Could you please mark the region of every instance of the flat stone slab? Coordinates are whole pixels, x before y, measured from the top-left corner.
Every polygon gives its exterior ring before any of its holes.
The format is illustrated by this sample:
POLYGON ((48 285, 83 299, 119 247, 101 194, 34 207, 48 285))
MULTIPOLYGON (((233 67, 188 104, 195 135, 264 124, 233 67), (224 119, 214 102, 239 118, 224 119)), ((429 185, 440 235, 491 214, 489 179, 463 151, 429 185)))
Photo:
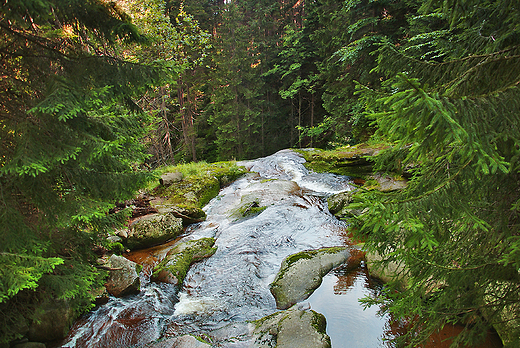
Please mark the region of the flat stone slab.
POLYGON ((344 247, 333 247, 314 250, 304 251, 289 256, 284 259, 274 281, 270 286, 270 290, 276 300, 277 308, 282 309, 287 309, 296 303, 306 299, 321 285, 322 279, 328 272, 346 261, 351 253, 344 247))

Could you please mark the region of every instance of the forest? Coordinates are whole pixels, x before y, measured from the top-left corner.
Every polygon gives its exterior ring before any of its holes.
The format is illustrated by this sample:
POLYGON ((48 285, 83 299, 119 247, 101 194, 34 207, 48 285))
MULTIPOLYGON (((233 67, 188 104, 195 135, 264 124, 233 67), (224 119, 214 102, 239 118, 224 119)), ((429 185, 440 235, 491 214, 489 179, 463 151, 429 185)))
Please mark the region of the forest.
POLYGON ((396 172, 410 179, 407 190, 386 193, 360 190, 351 206, 366 212, 351 223, 355 235, 366 241, 366 248, 384 255, 383 262, 405 262, 412 283, 406 291, 393 291, 391 283, 385 296, 366 300, 367 304, 382 303, 395 318, 417 317, 403 343, 413 348, 446 323, 463 322, 467 327, 453 345, 475 346, 495 321, 505 322, 510 333, 506 346, 517 347, 520 341, 520 6, 515 0, 62 0, 0 0, 0 346, 20 337, 31 318, 38 302, 47 297, 70 301, 77 314, 93 308, 91 290, 105 283, 106 271, 95 267, 96 249, 104 246, 106 235, 125 223, 129 212, 106 214, 118 202, 133 198, 138 190, 157 177, 156 168, 180 163, 254 159, 288 148, 313 148, 330 149, 367 142, 385 143, 391 146, 374 159, 377 170, 396 172))

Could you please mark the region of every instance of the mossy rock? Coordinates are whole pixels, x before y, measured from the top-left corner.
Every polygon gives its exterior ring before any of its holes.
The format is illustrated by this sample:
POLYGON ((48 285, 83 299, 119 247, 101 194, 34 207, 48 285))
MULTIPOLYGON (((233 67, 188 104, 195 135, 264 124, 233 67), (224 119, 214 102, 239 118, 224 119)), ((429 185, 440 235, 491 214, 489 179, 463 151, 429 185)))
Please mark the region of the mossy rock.
POLYGON ((261 200, 253 197, 244 196, 239 207, 232 210, 230 215, 231 219, 236 220, 256 216, 258 215, 266 209, 267 209, 267 206, 261 206, 261 200))
MULTIPOLYGON (((157 186, 152 194, 163 197, 165 205, 176 206, 189 209, 194 208, 202 208, 213 198, 217 196, 221 188, 231 183, 247 172, 245 168, 236 166, 233 162, 219 162, 211 164, 202 162, 183 165, 181 165, 167 169, 176 172, 182 173, 182 180, 172 182, 167 186, 157 186)), ((162 177, 167 176, 168 172, 165 172, 162 177)))
POLYGON ((60 300, 48 298, 37 307, 34 317, 34 321, 29 328, 28 336, 31 341, 46 342, 62 339, 65 337, 73 322, 77 316, 73 309, 73 307, 69 300, 60 300))
POLYGON ((370 275, 381 280, 386 283, 391 282, 396 282, 398 286, 401 290, 405 290, 408 287, 409 279, 402 275, 407 271, 404 263, 390 262, 388 264, 384 265, 381 264, 382 257, 379 254, 367 252, 365 255, 366 264, 370 275))
POLYGON ((299 310, 296 305, 291 308, 284 311, 278 312, 253 322, 255 326, 253 333, 253 342, 252 346, 260 348, 266 347, 287 348, 299 347, 314 348, 331 348, 330 338, 326 333, 326 318, 321 314, 312 310, 299 310))
POLYGON ((332 247, 300 252, 289 256, 284 259, 274 281, 270 286, 270 290, 276 300, 277 308, 281 309, 285 309, 290 307, 296 303, 306 299, 321 285, 322 279, 331 269, 338 266, 346 261, 350 255, 348 251, 345 247, 332 247))
POLYGON ((166 199, 157 198, 150 201, 150 205, 156 209, 159 213, 163 214, 170 213, 176 217, 182 219, 183 226, 187 226, 191 224, 201 222, 206 219, 206 213, 201 208, 195 207, 184 207, 175 205, 165 204, 166 199))
POLYGON ((368 176, 366 181, 363 186, 364 189, 370 190, 375 189, 383 192, 387 192, 405 189, 407 185, 407 180, 399 175, 391 175, 379 173, 375 173, 375 174, 368 176))
POLYGON ((135 221, 130 227, 128 231, 128 236, 125 241, 125 245, 131 250, 144 248, 163 243, 180 235, 183 231, 183 220, 169 212, 165 214, 157 214, 147 215, 135 221))
POLYGON ((359 144, 354 146, 347 146, 331 150, 312 149, 303 151, 295 150, 302 154, 306 160, 305 166, 309 169, 320 173, 324 172, 364 179, 368 176, 373 173, 373 164, 371 157, 376 155, 383 150, 389 147, 387 144, 359 144))
POLYGON ((201 239, 188 241, 179 243, 172 248, 164 259, 154 268, 153 277, 153 281, 159 281, 178 285, 182 283, 190 266, 194 263, 212 255, 216 252, 217 248, 213 247, 215 242, 215 238, 203 238, 201 239))
POLYGON ((111 270, 105 286, 108 292, 114 296, 121 297, 140 292, 140 279, 139 274, 142 270, 143 266, 121 256, 112 255, 108 261, 107 265, 111 270))
POLYGON ((349 213, 348 208, 347 210, 348 205, 352 202, 353 198, 352 199, 353 191, 342 192, 334 195, 332 195, 327 198, 328 208, 330 213, 338 217, 348 215, 349 213))

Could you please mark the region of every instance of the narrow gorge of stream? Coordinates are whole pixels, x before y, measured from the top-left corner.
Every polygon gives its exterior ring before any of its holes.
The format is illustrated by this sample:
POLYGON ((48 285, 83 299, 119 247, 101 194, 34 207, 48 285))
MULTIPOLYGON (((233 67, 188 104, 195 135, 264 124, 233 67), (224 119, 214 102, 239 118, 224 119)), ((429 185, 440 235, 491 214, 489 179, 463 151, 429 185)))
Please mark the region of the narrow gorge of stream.
MULTIPOLYGON (((275 301, 269 290, 269 284, 273 281, 283 259, 287 256, 300 251, 324 247, 350 245, 346 224, 330 214, 325 203, 328 195, 353 189, 348 178, 331 174, 310 173, 302 164, 306 161, 298 154, 289 150, 283 150, 275 154, 258 160, 240 162, 251 172, 222 190, 204 209, 207 214, 206 221, 188 227, 181 239, 188 240, 209 237, 215 238, 218 249, 214 255, 192 266, 181 288, 168 284, 149 282, 151 269, 163 257, 176 241, 161 246, 129 253, 126 257, 143 265, 141 293, 123 298, 110 298, 109 302, 78 320, 61 347, 103 347, 120 348, 134 346, 139 347, 161 338, 189 334, 210 337, 215 347, 248 347, 250 342, 239 326, 230 325, 258 319, 277 311, 275 301), (236 211, 247 203, 266 208, 260 214, 244 218, 236 211)), ((373 283, 362 266, 352 270, 346 265, 333 270, 311 297, 299 305, 324 314, 327 320, 327 331, 334 347, 384 347, 381 337, 388 328, 388 318, 378 316, 376 307, 363 311, 357 299, 377 290, 378 285, 373 283)))

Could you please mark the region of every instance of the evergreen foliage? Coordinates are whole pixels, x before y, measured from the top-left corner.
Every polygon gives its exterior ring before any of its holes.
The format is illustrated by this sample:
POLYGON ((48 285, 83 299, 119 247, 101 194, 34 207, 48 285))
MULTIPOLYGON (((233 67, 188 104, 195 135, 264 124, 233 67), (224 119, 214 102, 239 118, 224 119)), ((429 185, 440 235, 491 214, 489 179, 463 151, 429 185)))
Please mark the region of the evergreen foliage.
POLYGON ((510 1, 481 2, 477 1, 424 1, 417 16, 410 18, 411 37, 399 46, 387 41, 378 49, 376 71, 386 77, 380 88, 361 87, 359 92, 378 128, 377 136, 385 137, 396 145, 377 159, 378 167, 410 172, 411 178, 407 189, 399 192, 383 193, 368 191, 359 193, 351 207, 367 211, 353 223, 357 235, 367 239, 366 248, 383 256, 383 266, 393 261, 406 265, 400 277, 408 279, 409 287, 403 292, 387 291, 385 296, 365 300, 367 304, 380 303, 397 318, 412 318, 411 331, 400 340, 414 348, 447 323, 462 323, 465 327, 452 346, 474 346, 483 339, 491 325, 496 328, 507 346, 516 347, 520 342, 520 251, 519 211, 520 102, 520 60, 518 4, 510 1))
POLYGON ((148 121, 132 100, 149 86, 159 83, 165 70, 159 67, 134 63, 118 58, 117 44, 124 41, 146 42, 124 12, 113 3, 96 0, 79 1, 45 0, 23 0, 19 1, 2 1, 0 24, 0 85, 0 263, 1 275, 0 298, 0 344, 21 335, 16 329, 30 324, 35 305, 44 297, 73 300, 77 312, 89 308, 92 295, 88 292, 102 284, 104 273, 91 265, 97 257, 92 250, 94 246, 102 244, 107 232, 126 218, 125 214, 105 214, 115 201, 129 198, 152 176, 148 173, 134 170, 146 157, 140 141, 148 121))

